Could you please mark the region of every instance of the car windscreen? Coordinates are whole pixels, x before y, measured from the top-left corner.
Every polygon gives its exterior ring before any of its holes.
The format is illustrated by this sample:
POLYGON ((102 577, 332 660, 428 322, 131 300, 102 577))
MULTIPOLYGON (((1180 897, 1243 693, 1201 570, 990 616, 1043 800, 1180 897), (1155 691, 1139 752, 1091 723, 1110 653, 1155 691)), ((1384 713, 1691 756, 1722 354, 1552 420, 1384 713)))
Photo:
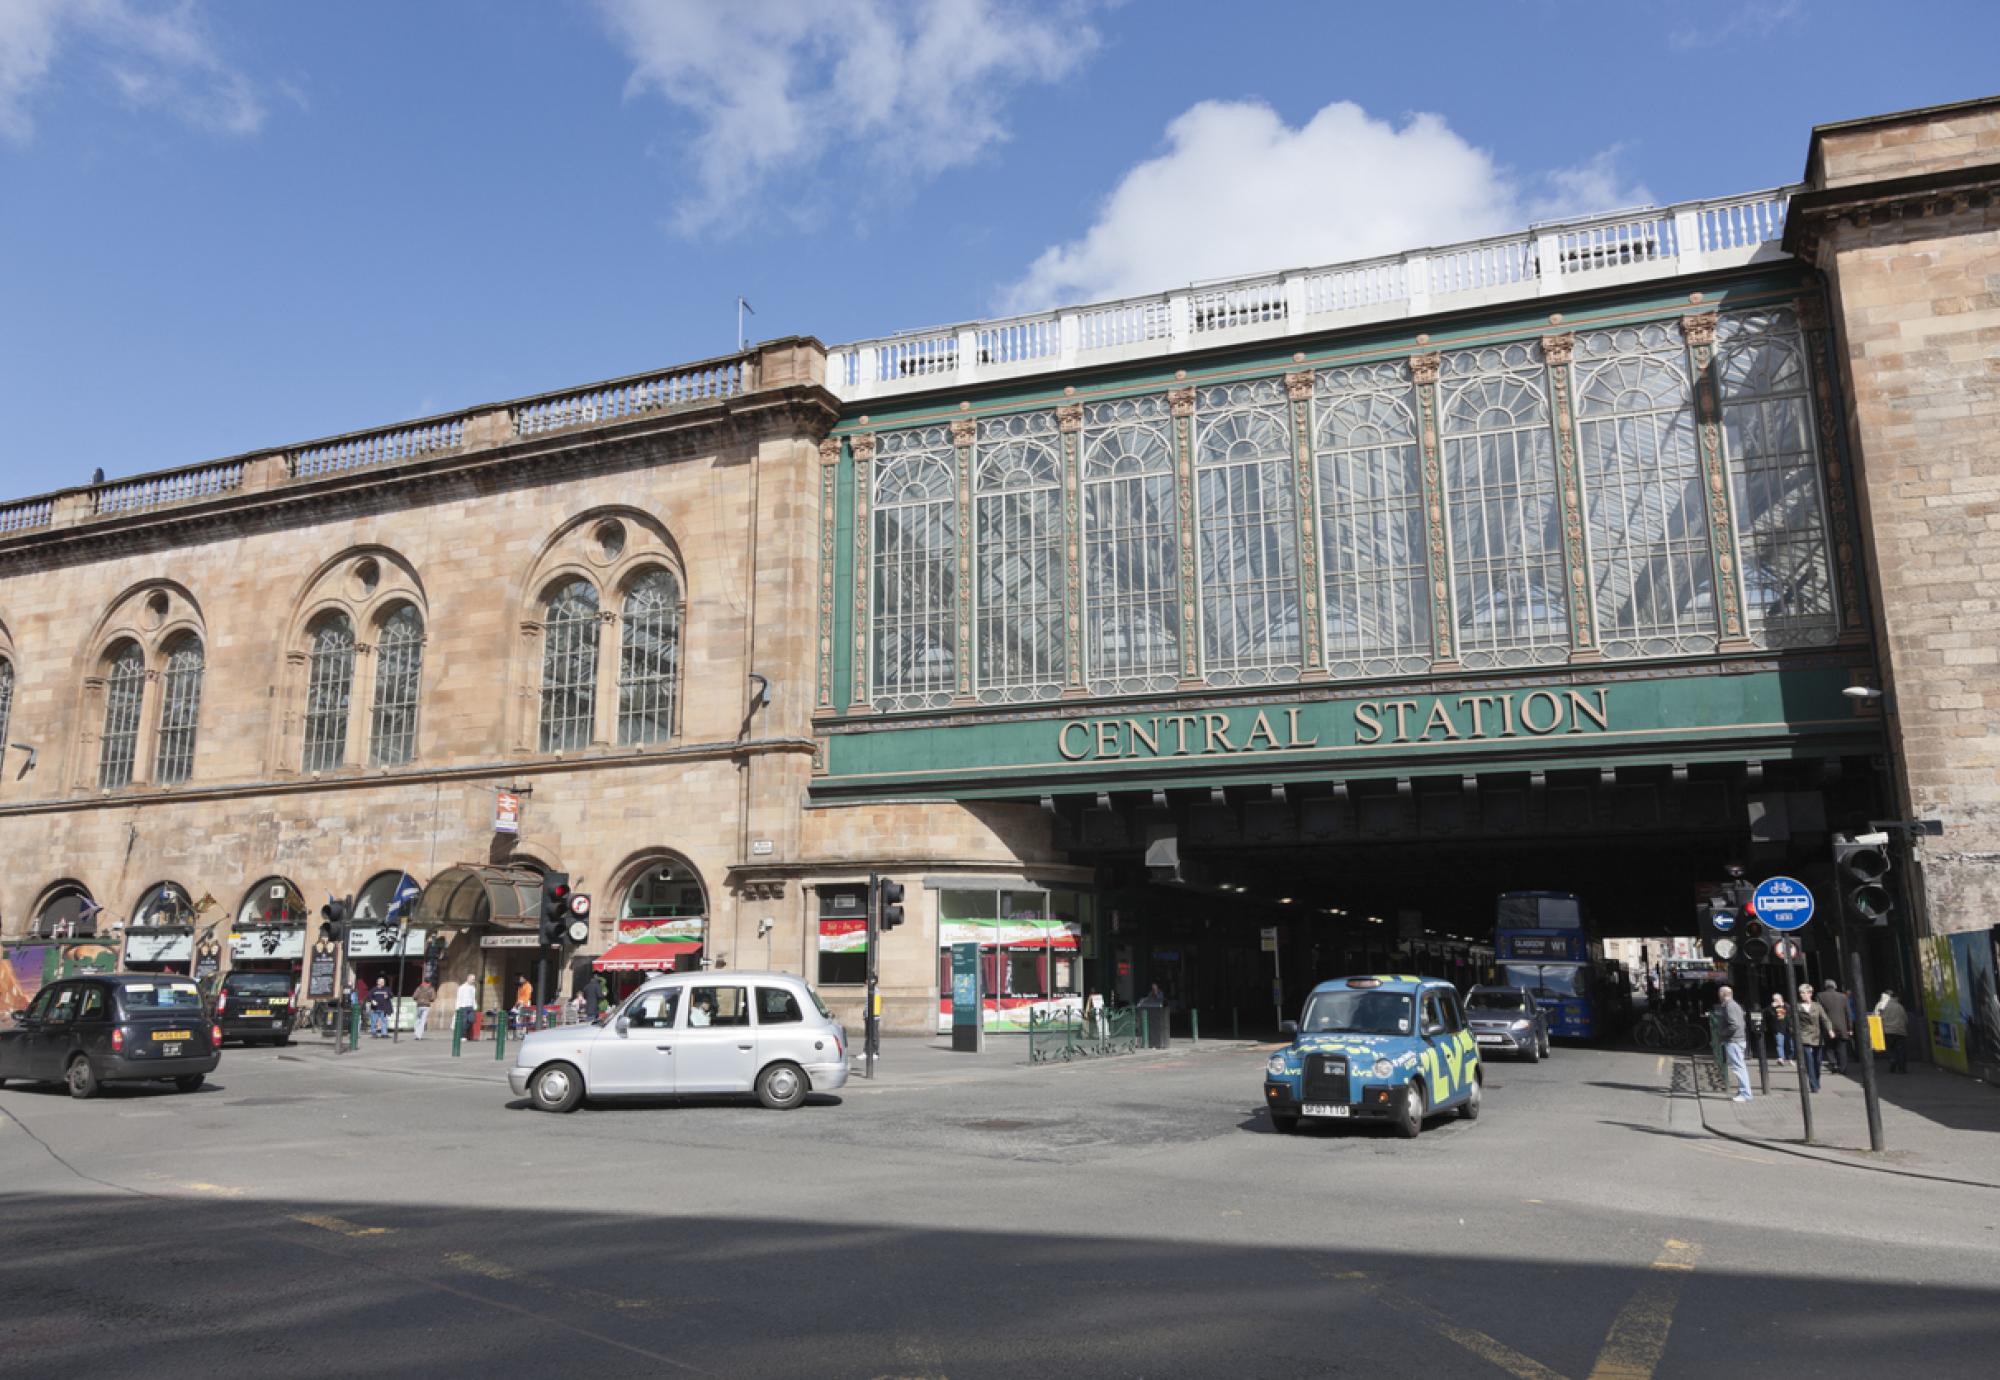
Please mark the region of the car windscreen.
POLYGON ((1472 1010, 1484 1009, 1518 1011, 1522 1005, 1522 994, 1515 990, 1475 990, 1467 997, 1467 1007, 1472 1010))
POLYGON ((239 972, 230 974, 224 981, 224 988, 233 994, 252 995, 287 995, 293 986, 293 978, 287 973, 257 973, 239 972))
POLYGON ((1508 984, 1526 991, 1539 998, 1575 998, 1587 995, 1586 978, 1582 965, 1572 964, 1543 965, 1521 964, 1504 964, 1502 972, 1508 984))
POLYGON ((200 990, 191 982, 128 983, 119 988, 119 998, 124 1017, 134 1019, 159 1014, 195 1014, 202 1009, 200 990))
POLYGON ((1411 998, 1405 993, 1382 991, 1349 991, 1317 992, 1309 998, 1300 1025, 1301 1032, 1306 1034, 1342 1032, 1388 1035, 1409 1035, 1412 1030, 1413 1012, 1411 998))

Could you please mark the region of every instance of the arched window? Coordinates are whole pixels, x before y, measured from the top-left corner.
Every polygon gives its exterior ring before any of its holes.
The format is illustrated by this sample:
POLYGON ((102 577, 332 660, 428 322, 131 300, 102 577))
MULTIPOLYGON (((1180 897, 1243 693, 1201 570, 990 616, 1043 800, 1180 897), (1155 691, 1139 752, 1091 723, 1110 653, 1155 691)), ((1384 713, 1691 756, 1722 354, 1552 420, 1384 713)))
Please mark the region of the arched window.
POLYGON ((268 876, 260 880, 249 889, 240 905, 237 920, 237 924, 301 924, 308 918, 303 893, 290 879, 280 876, 268 876))
POLYGON ((343 612, 324 615, 313 627, 306 689, 303 770, 321 771, 340 767, 344 763, 355 657, 355 637, 352 621, 343 612))
POLYGON ((621 613, 618 742, 643 743, 666 741, 674 732, 680 649, 680 588, 673 573, 657 568, 638 577, 624 597, 621 613))
POLYGON ((706 915, 705 894, 700 878, 686 862, 674 857, 664 857, 648 864, 630 883, 621 899, 619 919, 665 919, 672 918, 695 919, 706 915))
POLYGON ((142 895, 132 913, 131 924, 135 926, 158 926, 193 923, 195 915, 187 890, 175 881, 166 881, 148 888, 142 895))
POLYGON ((155 757, 154 781, 158 784, 175 784, 189 779, 194 758, 204 663, 204 648, 199 638, 191 632, 178 635, 166 646, 159 731, 155 757))
POLYGON ((1314 387, 1315 480, 1319 496, 1324 610, 1329 668, 1336 677, 1409 674, 1428 669, 1433 634, 1422 503, 1422 481, 1411 382, 1403 364, 1375 364, 1319 372, 1314 387))
POLYGON ((1254 684, 1297 679, 1302 654, 1295 487, 1287 397, 1279 380, 1266 378, 1200 390, 1197 397, 1196 498, 1202 653, 1205 678, 1217 684, 1254 684))
POLYGON ((1063 662, 1062 477, 1059 436, 1054 413, 1039 412, 979 421, 974 469, 975 673, 980 698, 988 703, 1051 697, 1060 694, 1063 662))
POLYGON ((105 677, 105 718, 101 745, 98 783, 101 789, 126 786, 132 781, 142 712, 146 669, 143 652, 137 643, 127 641, 117 645, 110 654, 105 677))
POLYGON ((411 761, 415 755, 425 625, 421 613, 412 603, 399 604, 380 625, 376 648, 376 669, 370 731, 370 764, 376 766, 399 765, 411 761))
POLYGON ((1613 658, 1710 652, 1716 647, 1711 558, 1685 346, 1677 331, 1653 322, 1642 327, 1580 333, 1576 338, 1578 427, 1592 576, 1602 652, 1613 658))
POLYGON ((1518 344, 1449 353, 1442 360, 1442 441, 1452 573, 1461 660, 1469 669, 1557 663, 1568 659, 1568 610, 1554 441, 1540 345, 1518 344))
POLYGON ((1181 627, 1176 545, 1177 513, 1172 454, 1172 419, 1164 394, 1085 405, 1083 419, 1084 661, 1091 691, 1101 694, 1169 690, 1180 673, 1181 627))
POLYGON ((65 881, 49 887, 37 907, 29 929, 29 935, 39 937, 86 937, 95 935, 97 917, 101 909, 91 897, 88 889, 79 882, 65 881))
POLYGON ((958 537, 954 451, 946 428, 928 427, 881 433, 874 479, 872 616, 873 684, 877 707, 884 710, 938 707, 949 703, 954 690, 958 652, 956 611, 958 537))
POLYGON ((8 731, 11 725, 11 706, 14 692, 15 678, 15 671, 11 661, 0 657, 0 751, 4 751, 8 731))
POLYGON ((587 747, 593 734, 599 640, 599 598, 595 587, 585 580, 573 579, 559 586, 546 602, 544 621, 544 648, 539 739, 541 751, 570 751, 587 747))

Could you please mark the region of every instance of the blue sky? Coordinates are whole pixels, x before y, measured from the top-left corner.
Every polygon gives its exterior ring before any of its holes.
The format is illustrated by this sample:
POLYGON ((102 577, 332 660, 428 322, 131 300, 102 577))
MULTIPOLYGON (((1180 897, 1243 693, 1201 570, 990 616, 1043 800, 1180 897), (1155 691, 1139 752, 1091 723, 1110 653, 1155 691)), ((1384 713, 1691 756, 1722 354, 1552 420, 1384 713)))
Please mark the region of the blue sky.
POLYGON ((1988 94, 1999 84, 2000 5, 1760 3, 1623 6, 1525 1, 1433 5, 836 0, 710 5, 698 0, 354 0, 322 5, 139 0, 0 0, 0 493, 21 494, 266 447, 729 351, 737 292, 754 303, 753 338, 805 332, 833 341, 1220 274, 1322 262, 1515 227, 1530 216, 1723 194, 1795 180, 1812 123, 1988 94))

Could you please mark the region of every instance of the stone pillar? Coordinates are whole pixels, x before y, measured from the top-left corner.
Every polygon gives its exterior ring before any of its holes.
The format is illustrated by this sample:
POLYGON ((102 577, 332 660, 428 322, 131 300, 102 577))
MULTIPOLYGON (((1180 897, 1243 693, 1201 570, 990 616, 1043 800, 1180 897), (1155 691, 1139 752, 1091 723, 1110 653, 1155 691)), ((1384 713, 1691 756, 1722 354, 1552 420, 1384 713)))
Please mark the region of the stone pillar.
POLYGON ((1571 663, 1602 660, 1595 629, 1594 591, 1590 575, 1576 446, 1576 432, 1572 394, 1572 363, 1575 345, 1574 333, 1566 331, 1544 336, 1542 342, 1555 437, 1569 629, 1571 663))
POLYGON ((1418 406, 1420 460, 1428 585, 1430 592, 1433 671, 1454 671, 1459 669, 1455 654, 1455 628, 1445 518, 1445 501, 1441 470, 1441 449, 1438 413, 1438 384, 1441 360, 1436 351, 1411 355, 1408 362, 1418 406))
POLYGON ((1199 688, 1203 683, 1199 651, 1200 627, 1197 600, 1192 424, 1195 406, 1195 389, 1184 386, 1171 389, 1167 395, 1174 427, 1174 458, 1177 514, 1178 590, 1181 612, 1181 688, 1199 688))
POLYGON ((871 531, 873 464, 876 446, 875 434, 869 432, 850 435, 848 444, 853 460, 855 500, 852 631, 852 676, 850 714, 872 713, 869 623, 872 536, 871 531))
POLYGON ((1057 419, 1062 448, 1062 487, 1064 582, 1063 642, 1065 654, 1062 697, 1079 698, 1087 695, 1081 646, 1081 626, 1083 619, 1083 578, 1081 554, 1082 533, 1080 491, 1080 437, 1083 415, 1082 404, 1066 403, 1057 406, 1057 419))
POLYGON ((1816 291, 1801 296, 1794 305, 1807 345, 1807 367, 1812 383, 1812 407, 1825 486, 1841 640, 1849 645, 1866 644, 1869 635, 1860 573, 1856 523, 1838 405, 1833 395, 1832 381, 1837 369, 1829 320, 1823 298, 1816 291))
POLYGON ((1746 628, 1731 486, 1722 444, 1720 393, 1715 371, 1716 312, 1710 311, 1682 316, 1681 327, 1688 351, 1690 374, 1696 401, 1698 448, 1707 513, 1720 652, 1743 652, 1751 649, 1746 628))
POLYGON ((974 583, 972 555, 973 547, 972 472, 977 424, 973 418, 960 416, 951 421, 951 436, 954 449, 957 521, 955 552, 955 623, 957 630, 954 704, 971 705, 977 702, 974 690, 977 657, 972 628, 974 583))
POLYGON ((1324 623, 1321 599, 1323 588, 1317 501, 1312 442, 1312 401, 1315 375, 1308 369, 1285 373, 1294 454, 1296 534, 1302 610, 1302 680, 1313 681, 1330 679, 1324 642, 1324 623))

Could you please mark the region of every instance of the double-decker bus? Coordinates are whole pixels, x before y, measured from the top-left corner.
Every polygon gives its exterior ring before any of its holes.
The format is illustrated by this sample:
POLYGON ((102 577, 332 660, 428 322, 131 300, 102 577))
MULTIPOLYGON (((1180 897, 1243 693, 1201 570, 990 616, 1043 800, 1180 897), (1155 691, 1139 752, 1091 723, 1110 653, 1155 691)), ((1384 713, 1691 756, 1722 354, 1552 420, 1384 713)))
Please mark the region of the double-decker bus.
POLYGON ((1501 893, 1497 901, 1494 946, 1499 983, 1529 991, 1547 1014, 1551 1035, 1589 1041, 1607 1033, 1613 1018, 1614 995, 1604 977, 1601 942, 1591 934, 1577 895, 1553 891, 1515 891, 1501 893))

